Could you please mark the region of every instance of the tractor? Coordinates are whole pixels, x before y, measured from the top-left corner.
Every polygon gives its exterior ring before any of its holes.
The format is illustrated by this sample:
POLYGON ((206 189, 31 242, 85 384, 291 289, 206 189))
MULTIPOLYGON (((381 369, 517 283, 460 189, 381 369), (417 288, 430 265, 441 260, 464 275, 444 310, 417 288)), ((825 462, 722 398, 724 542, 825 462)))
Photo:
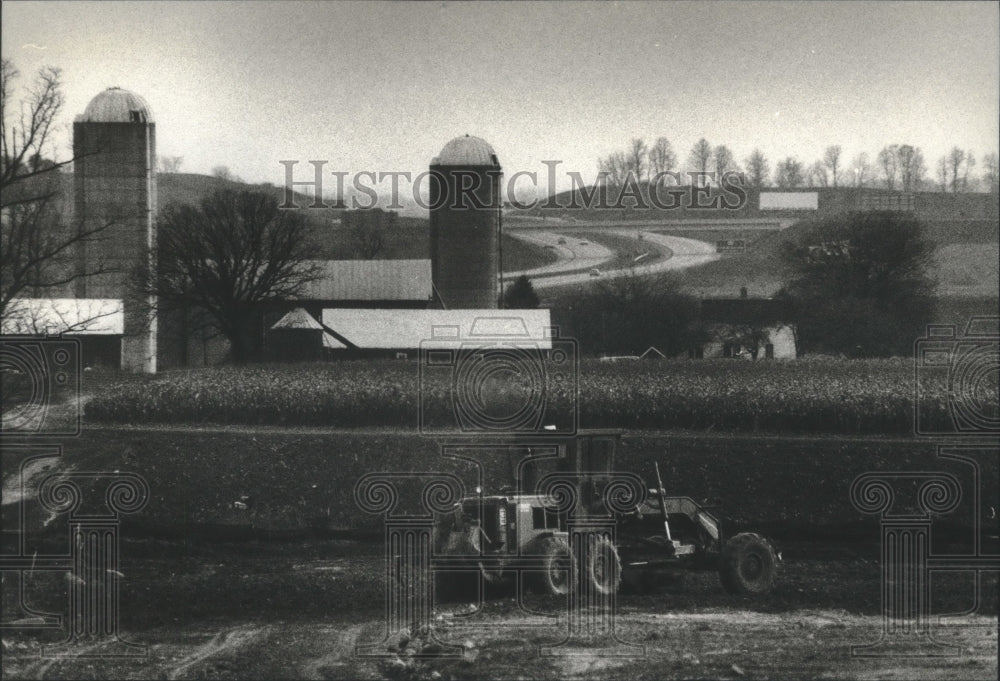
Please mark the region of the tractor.
MULTIPOLYGON (((607 533, 587 533, 582 544, 571 548, 569 513, 558 511, 551 499, 541 495, 520 493, 506 487, 497 494, 475 494, 457 502, 453 512, 439 518, 434 530, 434 553, 450 565, 477 570, 487 585, 509 581, 520 573, 526 585, 546 594, 564 595, 579 587, 591 588, 593 593, 612 594, 618 591, 624 577, 662 575, 668 582, 690 570, 717 570, 723 587, 732 594, 764 594, 773 587, 779 556, 769 540, 757 533, 743 532, 730 536, 716 506, 703 505, 686 496, 667 496, 657 464, 653 465, 657 486, 649 489, 645 500, 629 511, 612 514, 615 540, 612 544, 607 533)), ((585 481, 580 498, 598 498, 602 482, 600 474, 585 481)), ((610 517, 606 509, 593 503, 582 513, 610 517)))

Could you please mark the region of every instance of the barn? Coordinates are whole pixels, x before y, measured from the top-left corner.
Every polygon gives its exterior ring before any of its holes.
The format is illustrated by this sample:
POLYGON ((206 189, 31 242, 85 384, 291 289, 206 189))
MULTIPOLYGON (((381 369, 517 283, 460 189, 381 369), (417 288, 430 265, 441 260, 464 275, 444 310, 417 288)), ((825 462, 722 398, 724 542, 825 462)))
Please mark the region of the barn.
POLYGON ((336 358, 357 358, 384 357, 406 359, 418 357, 421 349, 433 346, 449 346, 464 342, 473 343, 503 341, 524 342, 542 352, 552 349, 550 310, 520 310, 474 309, 445 310, 359 309, 331 308, 323 311, 322 326, 325 332, 324 343, 329 356, 336 358))
POLYGON ((116 369, 122 368, 122 345, 124 334, 124 308, 122 299, 48 298, 20 298, 11 300, 4 314, 0 334, 6 336, 61 336, 79 340, 81 356, 80 360, 83 367, 104 367, 116 369))

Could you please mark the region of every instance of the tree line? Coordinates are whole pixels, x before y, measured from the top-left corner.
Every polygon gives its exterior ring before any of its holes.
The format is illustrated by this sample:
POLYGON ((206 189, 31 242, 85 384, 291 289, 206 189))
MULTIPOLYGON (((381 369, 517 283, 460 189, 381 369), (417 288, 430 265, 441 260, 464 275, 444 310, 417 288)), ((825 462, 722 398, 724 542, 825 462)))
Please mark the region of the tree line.
POLYGON ((937 191, 955 193, 982 191, 997 193, 1000 171, 997 152, 983 155, 981 171, 977 171, 977 160, 973 151, 954 147, 930 168, 921 148, 908 144, 888 144, 872 157, 864 151, 847 161, 840 145, 827 146, 821 158, 810 163, 791 156, 775 160, 769 158, 757 147, 741 163, 727 145, 713 145, 701 137, 691 148, 685 164, 666 137, 660 137, 650 146, 643 138, 633 138, 627 148, 613 152, 598 160, 599 179, 606 185, 623 187, 630 177, 639 182, 664 179, 665 174, 678 172, 711 173, 721 176, 728 172, 744 173, 745 186, 756 188, 780 188, 867 187, 906 191, 937 191))

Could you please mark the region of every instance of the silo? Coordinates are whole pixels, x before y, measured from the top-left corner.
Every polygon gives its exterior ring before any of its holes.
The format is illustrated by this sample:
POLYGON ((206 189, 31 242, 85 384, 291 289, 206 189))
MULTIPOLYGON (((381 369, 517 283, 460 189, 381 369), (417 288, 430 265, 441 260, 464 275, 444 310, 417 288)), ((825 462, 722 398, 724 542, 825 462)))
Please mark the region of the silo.
POLYGON ((499 243, 502 202, 501 185, 501 168, 493 148, 481 138, 466 135, 449 141, 430 164, 430 242, 435 305, 448 309, 494 309, 498 307, 499 243))
POLYGON ((80 230, 100 230, 94 237, 83 242, 78 250, 78 271, 102 271, 100 275, 77 278, 74 292, 78 298, 122 298, 124 306, 124 335, 122 340, 121 365, 125 371, 156 373, 156 319, 150 308, 153 301, 134 294, 131 278, 139 265, 152 266, 155 241, 156 177, 155 125, 150 107, 141 96, 119 88, 109 88, 92 99, 82 115, 76 117, 73 128, 75 221, 80 230))

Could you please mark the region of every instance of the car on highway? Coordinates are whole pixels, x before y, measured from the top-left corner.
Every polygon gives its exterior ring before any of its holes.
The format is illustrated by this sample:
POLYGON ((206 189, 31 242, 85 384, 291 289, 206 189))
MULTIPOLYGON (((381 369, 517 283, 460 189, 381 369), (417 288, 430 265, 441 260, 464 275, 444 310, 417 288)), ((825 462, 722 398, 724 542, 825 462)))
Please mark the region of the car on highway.
POLYGON ((604 274, 603 273, 599 268, 592 268, 589 273, 589 276, 594 277, 600 277, 604 274))

